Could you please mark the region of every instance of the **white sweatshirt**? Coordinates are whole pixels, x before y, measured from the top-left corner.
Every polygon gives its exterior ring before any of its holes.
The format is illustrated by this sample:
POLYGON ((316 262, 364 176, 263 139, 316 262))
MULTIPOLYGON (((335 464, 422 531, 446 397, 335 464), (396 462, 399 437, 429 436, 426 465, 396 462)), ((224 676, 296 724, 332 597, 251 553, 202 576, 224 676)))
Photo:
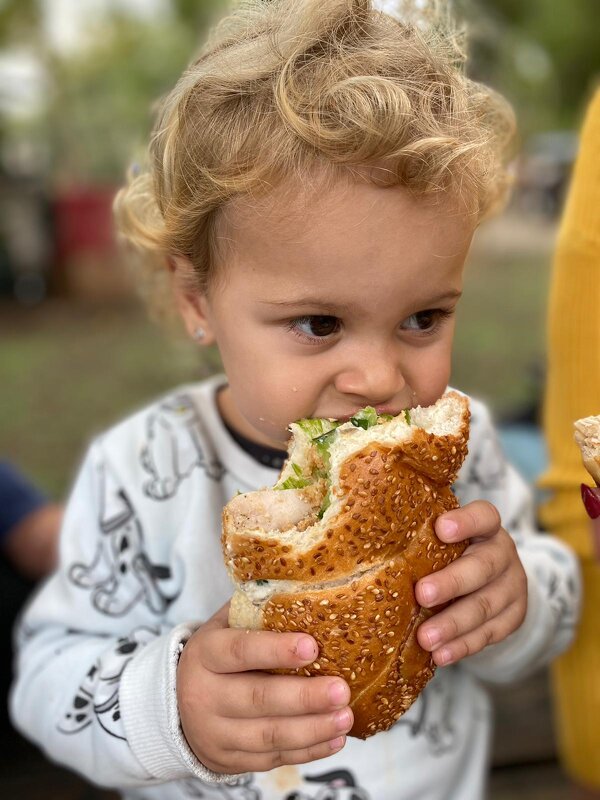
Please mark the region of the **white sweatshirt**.
POLYGON ((486 408, 474 400, 469 453, 454 488, 462 504, 484 497, 498 507, 505 527, 514 537, 529 580, 529 607, 524 625, 506 640, 457 665, 439 669, 418 700, 392 729, 363 741, 349 738, 344 749, 325 760, 242 776, 231 786, 232 777, 211 774, 194 756, 182 735, 176 701, 176 664, 183 641, 231 597, 232 588, 223 564, 220 542, 221 507, 236 494, 274 484, 278 471, 259 464, 232 439, 219 416, 214 395, 226 378, 220 375, 202 383, 182 388, 121 423, 91 444, 68 505, 61 541, 59 570, 44 584, 24 614, 18 633, 17 677, 10 699, 14 725, 43 748, 47 755, 100 785, 121 789, 125 798, 277 800, 474 800, 483 798, 491 724, 489 701, 477 678, 500 683, 513 680, 542 666, 566 648, 572 639, 580 600, 580 579, 575 558, 561 542, 535 532, 530 494, 519 475, 504 461, 486 408))

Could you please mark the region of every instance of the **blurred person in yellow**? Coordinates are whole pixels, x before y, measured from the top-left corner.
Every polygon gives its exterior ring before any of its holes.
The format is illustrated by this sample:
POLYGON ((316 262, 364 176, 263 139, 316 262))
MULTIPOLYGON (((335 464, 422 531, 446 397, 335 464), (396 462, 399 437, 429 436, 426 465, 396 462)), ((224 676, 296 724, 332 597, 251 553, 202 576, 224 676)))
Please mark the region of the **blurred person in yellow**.
MULTIPOLYGON (((600 604, 600 567, 598 551, 594 546, 600 536, 600 518, 590 522, 580 494, 581 483, 591 483, 573 437, 573 424, 576 419, 600 413, 600 90, 597 90, 588 109, 582 133, 580 149, 560 230, 555 259, 549 310, 549 368, 544 421, 550 456, 550 465, 540 484, 553 493, 541 512, 544 526, 573 547, 580 557, 584 583, 584 605, 578 634, 573 647, 555 663, 553 671, 557 736, 563 764, 574 781, 573 799, 600 798, 600 726, 600 629, 596 612, 600 604)), ((597 512, 588 504, 590 518, 597 512)))

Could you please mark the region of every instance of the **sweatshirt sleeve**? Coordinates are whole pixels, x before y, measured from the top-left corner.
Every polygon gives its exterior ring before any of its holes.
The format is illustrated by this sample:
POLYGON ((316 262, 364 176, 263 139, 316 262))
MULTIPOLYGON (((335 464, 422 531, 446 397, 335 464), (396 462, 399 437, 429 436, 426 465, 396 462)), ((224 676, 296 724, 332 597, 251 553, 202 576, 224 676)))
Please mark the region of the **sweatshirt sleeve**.
POLYGON ((574 636, 581 600, 581 581, 577 559, 572 551, 560 541, 536 529, 532 494, 521 476, 506 460, 488 411, 481 403, 472 402, 472 429, 468 456, 454 488, 462 505, 480 499, 490 501, 500 512, 503 526, 514 539, 528 582, 528 606, 525 619, 521 627, 503 641, 461 662, 464 667, 481 679, 494 683, 506 683, 522 678, 550 662, 570 645, 574 636))
POLYGON ((143 533, 126 491, 108 463, 100 441, 92 445, 81 470, 68 505, 61 537, 59 569, 40 589, 24 613, 16 632, 16 678, 10 694, 10 712, 16 728, 39 745, 50 758, 76 771, 94 783, 115 788, 161 783, 195 776, 209 782, 235 783, 239 776, 214 774, 199 762, 183 737, 177 708, 175 678, 180 651, 194 629, 193 624, 174 626, 167 620, 168 599, 157 591, 153 575, 168 572, 168 566, 150 564, 143 549, 130 546, 143 533))

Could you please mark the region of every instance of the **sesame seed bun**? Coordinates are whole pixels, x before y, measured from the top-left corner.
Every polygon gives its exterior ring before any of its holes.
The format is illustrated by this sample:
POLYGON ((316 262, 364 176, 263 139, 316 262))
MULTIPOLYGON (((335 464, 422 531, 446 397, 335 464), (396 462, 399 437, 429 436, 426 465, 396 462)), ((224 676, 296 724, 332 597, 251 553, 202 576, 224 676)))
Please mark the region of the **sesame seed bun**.
POLYGON ((298 672, 304 675, 341 675, 350 685, 354 725, 349 735, 364 738, 389 728, 406 711, 435 672, 431 657, 416 641, 416 629, 433 612, 420 607, 414 596, 415 582, 448 564, 463 552, 467 544, 444 545, 434 534, 435 518, 459 505, 450 488, 466 455, 470 415, 467 397, 450 391, 432 407, 414 409, 364 430, 346 422, 332 432, 325 460, 303 428, 293 424, 288 460, 275 487, 238 496, 228 503, 223 512, 223 548, 226 565, 237 588, 230 604, 229 623, 232 627, 311 633, 320 645, 317 661, 298 672), (276 488, 296 475, 313 481, 298 488, 276 488))
POLYGON ((594 479, 597 486, 600 486, 600 416, 591 416, 576 421, 574 425, 575 429, 575 439, 581 450, 584 465, 587 470, 594 479))

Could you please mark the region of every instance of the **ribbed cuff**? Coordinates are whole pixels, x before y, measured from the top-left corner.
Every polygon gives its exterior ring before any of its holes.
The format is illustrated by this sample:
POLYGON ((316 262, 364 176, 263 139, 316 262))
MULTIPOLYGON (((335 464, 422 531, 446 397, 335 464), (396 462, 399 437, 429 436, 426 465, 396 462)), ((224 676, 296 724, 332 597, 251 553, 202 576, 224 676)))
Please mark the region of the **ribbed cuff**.
POLYGON ((208 769, 198 760, 185 739, 181 726, 177 703, 176 682, 177 665, 183 645, 192 635, 194 627, 188 624, 182 624, 173 629, 170 634, 159 637, 144 648, 127 666, 122 676, 119 695, 122 718, 129 746, 141 765, 160 783, 195 777, 207 782, 233 784, 237 783, 241 776, 216 773, 208 769))

